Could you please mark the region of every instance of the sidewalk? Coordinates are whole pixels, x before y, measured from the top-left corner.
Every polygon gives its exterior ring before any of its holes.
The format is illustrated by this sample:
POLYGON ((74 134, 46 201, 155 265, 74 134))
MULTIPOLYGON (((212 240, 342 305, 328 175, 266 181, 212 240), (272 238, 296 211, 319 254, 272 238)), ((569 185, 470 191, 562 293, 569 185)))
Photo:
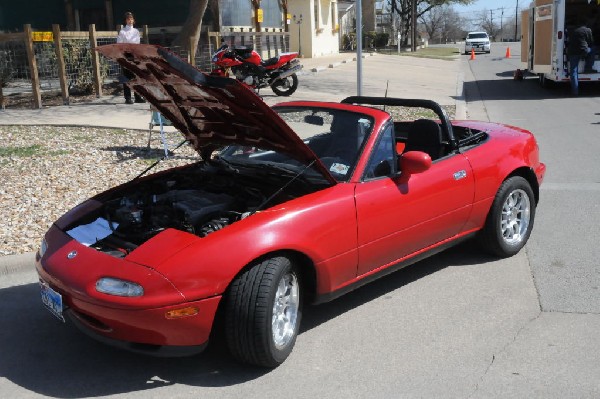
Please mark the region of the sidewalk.
MULTIPOLYGON (((367 53, 363 53, 363 83, 365 87, 363 95, 383 95, 386 90, 386 82, 380 80, 384 77, 400 83, 401 87, 395 93, 392 86, 387 96, 410 98, 426 98, 435 100, 444 105, 457 104, 457 120, 466 118, 458 111, 462 105, 454 99, 461 96, 456 87, 462 88, 462 83, 457 81, 460 61, 447 61, 415 58, 408 56, 401 57, 367 53), (369 93, 369 82, 379 80, 376 92, 369 93)), ((124 105, 122 96, 104 96, 91 102, 74 104, 67 106, 44 107, 40 109, 14 109, 0 110, 0 125, 41 125, 86 126, 137 129, 147 129, 150 117, 148 104, 124 105)), ((339 101, 341 92, 356 94, 356 53, 342 53, 318 58, 304 58, 300 60, 304 67, 299 75, 300 87, 291 97, 276 97, 267 89, 260 91, 264 101, 270 105, 280 102, 298 100, 339 101), (330 74, 333 69, 342 73, 330 74), (313 85, 305 85, 311 81, 316 81, 313 85), (322 76, 327 78, 321 82, 322 76)))

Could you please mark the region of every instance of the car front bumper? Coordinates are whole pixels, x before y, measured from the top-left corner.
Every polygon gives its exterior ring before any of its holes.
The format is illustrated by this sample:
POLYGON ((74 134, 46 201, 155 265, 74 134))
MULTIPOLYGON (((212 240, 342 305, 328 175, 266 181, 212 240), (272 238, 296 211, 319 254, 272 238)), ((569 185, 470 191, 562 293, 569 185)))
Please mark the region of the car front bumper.
POLYGON ((68 288, 59 286, 58 281, 44 269, 38 255, 36 267, 40 280, 47 284, 56 292, 61 295, 64 306, 64 315, 83 331, 94 338, 112 345, 139 352, 170 355, 189 354, 200 352, 208 342, 219 303, 221 299, 220 295, 195 301, 183 302, 162 307, 144 308, 133 308, 110 306, 95 302, 85 300, 81 293, 70 292, 68 288), (196 314, 172 318, 168 316, 167 312, 189 308, 196 309, 196 314))
POLYGON ((469 52, 473 50, 477 52, 490 52, 491 48, 491 45, 489 44, 465 43, 465 52, 469 52))

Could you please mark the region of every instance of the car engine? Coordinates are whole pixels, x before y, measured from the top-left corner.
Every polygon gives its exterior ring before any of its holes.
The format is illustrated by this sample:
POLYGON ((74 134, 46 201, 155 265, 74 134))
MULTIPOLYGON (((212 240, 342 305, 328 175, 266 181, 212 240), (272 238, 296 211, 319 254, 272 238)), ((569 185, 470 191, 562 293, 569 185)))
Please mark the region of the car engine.
MULTIPOLYGON (((168 176, 147 180, 112 193, 108 198, 99 198, 104 204, 100 209, 78 221, 72 228, 100 219, 107 221, 112 231, 105 237, 90 246, 96 249, 118 257, 124 256, 165 229, 172 228, 204 237, 250 215, 264 205, 267 198, 275 189, 272 183, 246 178, 235 179, 217 174, 192 173, 180 171, 168 176)), ((296 195, 281 193, 271 204, 278 203, 294 198, 296 195)))

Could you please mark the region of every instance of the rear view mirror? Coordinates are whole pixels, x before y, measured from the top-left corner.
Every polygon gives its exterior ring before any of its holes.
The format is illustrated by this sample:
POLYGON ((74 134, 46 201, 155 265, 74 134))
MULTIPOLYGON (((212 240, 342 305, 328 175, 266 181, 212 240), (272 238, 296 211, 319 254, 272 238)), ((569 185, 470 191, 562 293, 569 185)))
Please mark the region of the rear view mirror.
POLYGON ((322 126, 324 125, 324 121, 323 117, 315 115, 306 115, 304 118, 304 122, 308 124, 322 126))

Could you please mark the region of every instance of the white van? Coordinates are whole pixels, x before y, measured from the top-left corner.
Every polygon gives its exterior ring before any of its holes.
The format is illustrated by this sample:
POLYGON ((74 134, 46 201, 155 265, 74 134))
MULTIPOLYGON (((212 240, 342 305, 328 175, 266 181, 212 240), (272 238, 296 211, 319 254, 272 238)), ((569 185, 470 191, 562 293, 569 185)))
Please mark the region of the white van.
POLYGON ((464 53, 469 54, 473 50, 476 52, 483 52, 490 53, 491 49, 490 38, 486 32, 469 32, 465 40, 465 48, 464 53))

